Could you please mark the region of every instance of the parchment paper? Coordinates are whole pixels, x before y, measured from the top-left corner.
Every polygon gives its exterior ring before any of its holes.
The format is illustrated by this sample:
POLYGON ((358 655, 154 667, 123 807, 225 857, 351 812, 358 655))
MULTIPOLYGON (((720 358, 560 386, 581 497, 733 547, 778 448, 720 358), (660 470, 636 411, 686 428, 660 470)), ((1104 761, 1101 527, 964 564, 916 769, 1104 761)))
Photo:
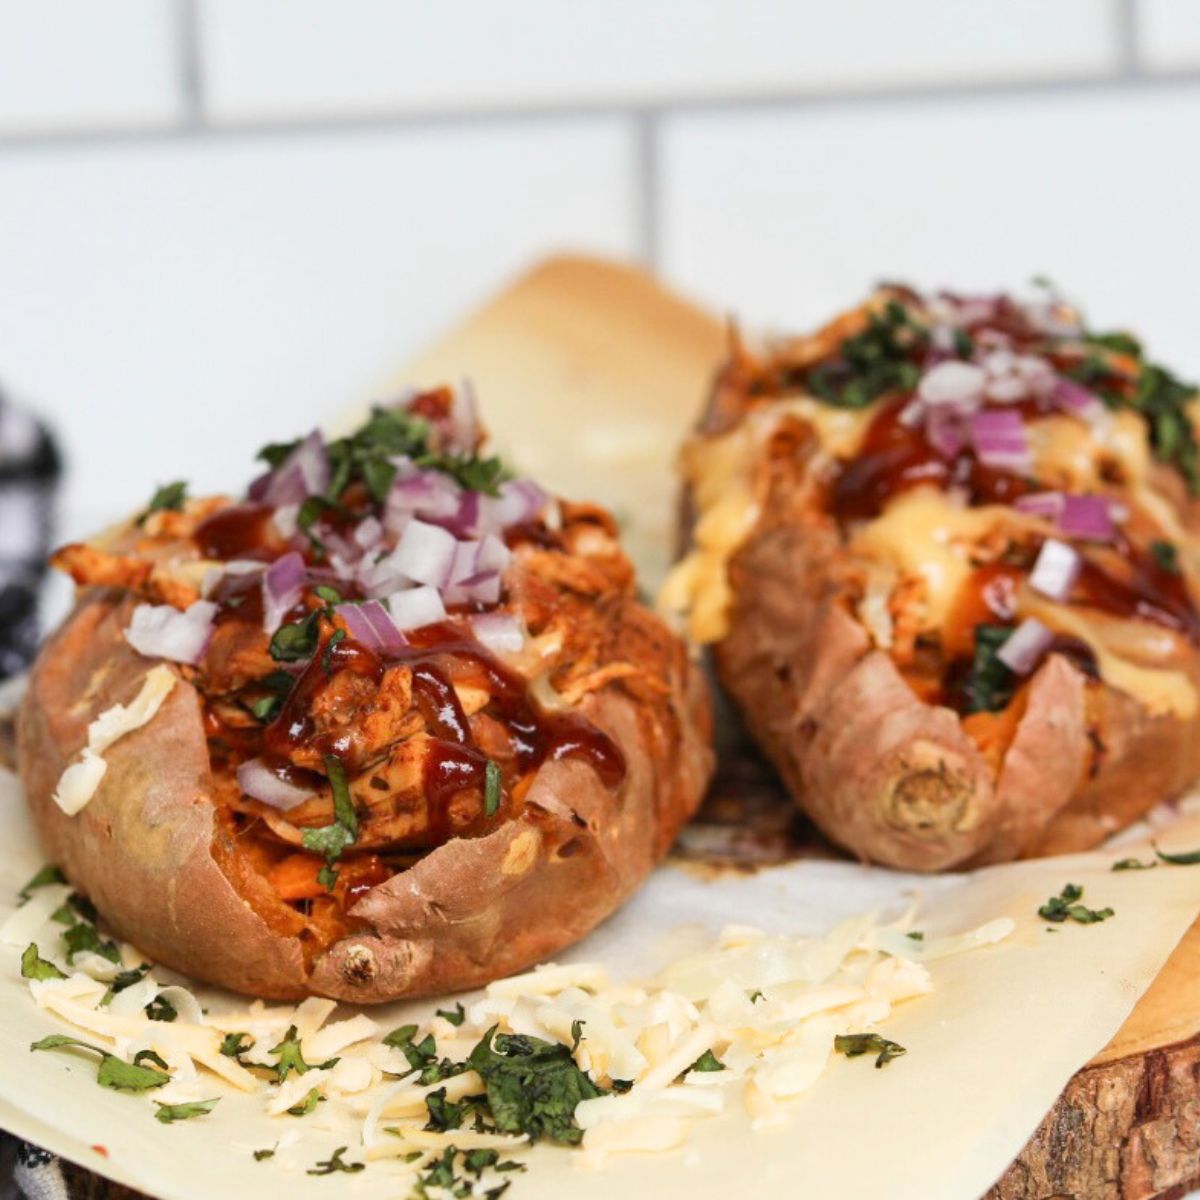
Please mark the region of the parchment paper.
MULTIPOLYGON (((808 861, 747 873, 703 874, 670 865, 660 869, 634 901, 563 959, 604 961, 616 976, 649 972, 699 932, 742 921, 777 932, 818 933, 849 914, 901 908, 921 893, 920 927, 932 934, 969 928, 999 915, 1012 915, 1018 927, 1006 943, 937 963, 935 994, 903 1005, 885 1031, 908 1048, 907 1056, 879 1072, 866 1060, 836 1060, 783 1128, 753 1132, 736 1099, 723 1116, 703 1122, 685 1152, 613 1160, 603 1171, 583 1169, 572 1151, 538 1147, 525 1174, 513 1178, 512 1200, 608 1199, 615 1194, 702 1199, 795 1189, 830 1200, 969 1200, 982 1194, 1014 1158, 1071 1076, 1108 1042, 1200 909, 1200 867, 1111 873, 1111 862, 1138 850, 1122 850, 1005 866, 967 876, 921 878, 834 862, 808 861), (1101 924, 1047 926, 1035 909, 1068 881, 1084 885, 1086 903, 1113 906, 1117 916, 1101 924)), ((19 974, 18 949, 2 947, 0 962, 0 1125, 114 1179, 168 1200, 239 1200, 283 1190, 294 1200, 338 1195, 404 1197, 413 1180, 398 1163, 372 1163, 362 1174, 312 1178, 304 1172, 340 1144, 355 1158, 355 1128, 314 1118, 266 1117, 258 1100, 237 1095, 215 1081, 211 1090, 223 1100, 208 1117, 167 1126, 154 1121, 150 1101, 98 1088, 91 1061, 28 1051, 30 1042, 66 1027, 35 1007, 19 974), (303 1140, 259 1164, 250 1153, 298 1130, 303 1140)), ((0 823, 7 847, 0 870, 0 921, 14 908, 17 889, 42 863, 14 776, 0 771, 0 823)), ((1200 817, 1190 815, 1159 837, 1168 850, 1200 846, 1200 817)), ((386 1028, 434 1009, 425 1002, 371 1010, 386 1028)), ((244 1002, 201 988, 201 1002, 210 1007, 244 1002)))

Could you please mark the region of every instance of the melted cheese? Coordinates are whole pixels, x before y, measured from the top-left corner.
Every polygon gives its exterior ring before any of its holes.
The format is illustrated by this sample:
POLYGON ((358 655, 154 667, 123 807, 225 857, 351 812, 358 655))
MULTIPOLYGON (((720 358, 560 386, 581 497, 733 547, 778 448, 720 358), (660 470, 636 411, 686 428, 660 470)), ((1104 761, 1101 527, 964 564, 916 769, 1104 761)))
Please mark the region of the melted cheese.
POLYGON ((728 562, 753 529, 762 511, 757 488, 757 467, 762 447, 781 421, 791 416, 813 425, 825 456, 850 457, 858 450, 873 411, 838 409, 807 396, 790 398, 754 412, 729 433, 716 437, 695 437, 685 446, 681 458, 681 473, 695 507, 696 518, 692 534, 693 549, 670 572, 659 595, 659 609, 665 613, 685 616, 687 632, 694 642, 703 644, 720 640, 727 632, 731 593, 728 578, 728 562))
POLYGON ((973 571, 972 551, 995 530, 1028 524, 1028 520, 1004 505, 968 508, 952 503, 945 493, 935 488, 920 488, 899 494, 880 517, 861 526, 850 539, 850 550, 894 567, 901 575, 920 578, 925 582, 925 610, 921 627, 928 629, 942 629, 955 601, 973 571))
MULTIPOLYGON (((1197 712, 1198 699, 1195 687, 1184 671, 1142 666, 1114 653, 1106 646, 1102 630, 1079 609, 1045 600, 1025 587, 1021 597, 1022 614, 1036 617, 1052 630, 1078 637, 1088 645, 1095 655, 1101 676, 1105 683, 1132 696, 1152 715, 1172 715, 1187 720, 1197 712)), ((1147 641, 1157 640, 1157 631, 1151 626, 1147 628, 1147 641)))

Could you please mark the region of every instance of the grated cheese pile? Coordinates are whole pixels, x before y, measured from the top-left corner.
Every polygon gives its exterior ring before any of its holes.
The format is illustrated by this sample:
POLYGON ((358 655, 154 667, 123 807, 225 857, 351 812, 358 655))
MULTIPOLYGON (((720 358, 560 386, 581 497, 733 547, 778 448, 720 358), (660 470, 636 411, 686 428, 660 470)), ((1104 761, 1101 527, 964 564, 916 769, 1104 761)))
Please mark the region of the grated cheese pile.
MULTIPOLYGON (((549 965, 492 984, 459 1006, 439 1009, 398 1039, 373 1016, 312 997, 293 1007, 251 1002, 244 1007, 207 1010, 184 984, 156 967, 129 981, 145 962, 134 947, 107 942, 75 954, 73 964, 56 952, 71 892, 65 884, 42 885, 0 928, 0 942, 43 956, 43 972, 63 975, 28 981, 34 1002, 101 1050, 129 1063, 146 1050, 159 1057, 171 1079, 130 1104, 189 1105, 239 1094, 280 1129, 273 1143, 240 1146, 289 1170, 312 1165, 312 1135, 336 1134, 355 1161, 418 1180, 434 1196, 436 1180, 419 1175, 456 1154, 522 1151, 531 1141, 526 1134, 503 1133, 482 1119, 439 1130, 433 1105, 455 1105, 486 1090, 479 1072, 468 1068, 427 1083, 407 1051, 425 1046, 425 1061, 465 1063, 475 1047, 497 1033, 562 1044, 600 1094, 576 1103, 572 1125, 579 1165, 600 1166, 610 1155, 667 1151, 683 1146, 704 1121, 743 1105, 755 1129, 787 1121, 790 1101, 815 1086, 835 1054, 835 1037, 876 1030, 903 1004, 933 991, 937 960, 1000 941, 1012 932, 1013 921, 1005 916, 953 937, 923 937, 911 929, 914 913, 888 925, 869 915, 844 921, 822 937, 778 937, 744 926, 728 927, 704 950, 674 959, 654 978, 633 982, 615 981, 601 963, 549 965), (275 1071, 284 1043, 300 1056, 292 1071, 275 1071)), ((520 1168, 492 1157, 469 1181, 480 1195, 502 1178, 490 1168, 520 1168)), ((221 1121, 220 1103, 211 1114, 186 1113, 221 1121)))

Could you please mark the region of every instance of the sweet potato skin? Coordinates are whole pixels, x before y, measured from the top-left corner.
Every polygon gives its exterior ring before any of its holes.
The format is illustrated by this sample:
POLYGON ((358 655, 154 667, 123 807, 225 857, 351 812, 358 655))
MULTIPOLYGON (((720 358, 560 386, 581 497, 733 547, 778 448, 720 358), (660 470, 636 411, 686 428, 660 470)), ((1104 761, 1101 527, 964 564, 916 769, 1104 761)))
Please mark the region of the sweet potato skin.
MULTIPOLYGON (((1149 715, 1135 699, 1103 683, 1089 682, 1069 660, 1052 654, 1030 678, 1020 719, 997 773, 951 709, 923 702, 908 685, 889 655, 877 649, 851 610, 855 564, 831 521, 816 509, 808 467, 816 445, 814 437, 793 439, 787 453, 767 455, 759 463, 760 518, 728 564, 732 603, 726 636, 712 648, 717 675, 797 803, 829 838, 864 860, 916 871, 933 871, 1091 848, 1200 776, 1200 721, 1149 715)), ((1200 684, 1200 654, 1182 645, 1169 664, 1200 684)))
POLYGON ((95 588, 83 592, 72 615, 42 648, 17 720, 19 764, 30 806, 47 854, 96 905, 111 930, 163 964, 208 982, 253 995, 290 1001, 313 993, 362 1004, 460 990, 526 968, 583 936, 624 901, 659 860, 699 801, 713 764, 707 692, 682 643, 629 599, 629 635, 653 641, 667 687, 657 702, 613 686, 585 695, 577 710, 616 742, 628 767, 615 796, 582 761, 548 761, 538 770, 522 813, 485 838, 451 840, 361 898, 349 914, 362 926, 306 965, 298 938, 275 932, 222 871, 212 848, 219 831, 198 693, 181 677, 153 719, 106 750, 107 771, 98 792, 79 814, 67 817, 51 798, 62 772, 85 745, 88 725, 101 712, 134 696, 150 664, 123 639, 135 598, 115 590, 95 588))

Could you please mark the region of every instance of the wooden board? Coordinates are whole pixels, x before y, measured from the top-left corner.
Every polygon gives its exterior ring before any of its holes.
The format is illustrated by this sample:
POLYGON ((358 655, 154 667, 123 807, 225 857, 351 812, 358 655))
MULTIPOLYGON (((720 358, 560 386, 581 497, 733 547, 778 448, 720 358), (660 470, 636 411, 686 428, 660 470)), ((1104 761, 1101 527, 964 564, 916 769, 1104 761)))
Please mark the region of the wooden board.
MULTIPOLYGON (((724 343, 724 328, 715 318, 667 291, 637 268, 577 257, 560 257, 537 266, 408 367, 397 379, 422 383, 470 375, 480 388, 486 415, 517 462, 565 494, 603 499, 626 516, 642 566, 657 576, 665 560, 674 510, 672 464, 679 439, 692 420, 724 343)), ((1144 1200, 1183 1196, 1200 1172, 1200 922, 1191 931, 1110 1045, 1074 1078, 1012 1167, 988 1194, 988 1200, 1144 1200)), ((748 869, 801 856, 832 854, 782 796, 769 771, 727 722, 722 773, 698 821, 686 831, 677 853, 704 870, 748 869)), ((94 1200, 130 1200, 135 1194, 68 1164, 72 1195, 94 1200)))

